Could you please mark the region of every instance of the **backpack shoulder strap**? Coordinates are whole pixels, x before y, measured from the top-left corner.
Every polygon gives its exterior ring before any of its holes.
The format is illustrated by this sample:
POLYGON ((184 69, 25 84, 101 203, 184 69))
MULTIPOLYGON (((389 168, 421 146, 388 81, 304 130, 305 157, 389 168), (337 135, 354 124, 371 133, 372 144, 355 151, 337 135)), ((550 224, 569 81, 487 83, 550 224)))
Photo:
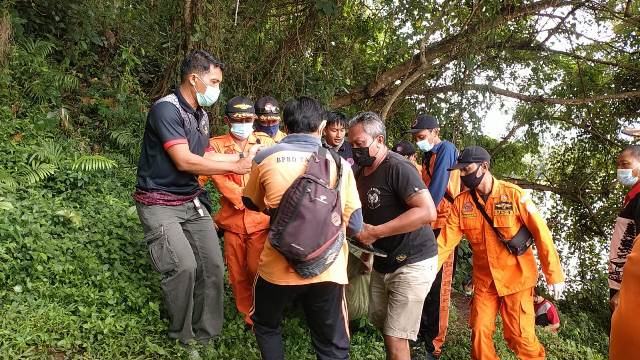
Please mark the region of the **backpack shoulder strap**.
POLYGON ((475 190, 470 190, 470 193, 473 200, 476 206, 482 214, 496 234, 500 240, 504 242, 504 239, 501 233, 494 227, 493 222, 493 221, 486 211, 484 207, 480 203, 478 199, 478 197, 475 190))

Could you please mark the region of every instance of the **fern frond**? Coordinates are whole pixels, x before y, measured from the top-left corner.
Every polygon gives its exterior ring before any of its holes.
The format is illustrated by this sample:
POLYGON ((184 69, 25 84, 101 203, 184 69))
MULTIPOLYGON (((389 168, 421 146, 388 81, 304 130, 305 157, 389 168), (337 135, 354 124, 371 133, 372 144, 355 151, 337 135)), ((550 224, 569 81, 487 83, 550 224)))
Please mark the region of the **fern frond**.
POLYGON ((32 56, 35 56, 40 58, 44 58, 49 56, 55 49, 55 45, 49 42, 40 40, 35 40, 28 38, 21 44, 21 47, 24 51, 32 56))
POLYGON ((102 170, 110 169, 116 167, 117 163, 113 160, 99 155, 85 155, 76 159, 73 164, 72 167, 73 170, 91 171, 102 170))
POLYGON ((1 168, 0 169, 0 188, 11 190, 17 188, 18 184, 18 183, 12 175, 7 171, 1 168))
POLYGON ((42 162, 46 162, 57 165, 64 159, 64 149, 61 144, 51 140, 49 140, 42 143, 39 147, 40 151, 32 155, 29 161, 30 163, 35 160, 39 160, 42 162))
POLYGON ((8 201, 4 200, 1 197, 0 199, 0 210, 12 210, 14 207, 12 203, 8 201))
POLYGON ((19 175, 21 180, 23 180, 27 184, 33 184, 44 180, 55 173, 57 169, 55 165, 47 163, 42 163, 35 160, 31 162, 30 166, 24 164, 22 168, 19 175))
POLYGON ((119 146, 125 148, 130 147, 139 143, 139 139, 132 134, 131 130, 127 129, 120 129, 111 131, 109 135, 112 140, 119 146))

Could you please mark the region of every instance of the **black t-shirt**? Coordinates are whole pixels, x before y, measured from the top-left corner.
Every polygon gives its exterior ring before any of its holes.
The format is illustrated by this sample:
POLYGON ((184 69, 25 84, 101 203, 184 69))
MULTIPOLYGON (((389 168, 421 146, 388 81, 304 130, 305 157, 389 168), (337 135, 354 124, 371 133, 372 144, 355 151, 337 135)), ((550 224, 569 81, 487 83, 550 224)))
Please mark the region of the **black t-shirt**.
POLYGON ((147 191, 163 191, 179 195, 193 194, 199 187, 196 175, 178 170, 166 150, 171 146, 177 144, 188 144, 190 151, 195 154, 202 156, 208 146, 209 136, 209 128, 208 117, 205 111, 199 107, 194 111, 177 89, 173 94, 161 99, 152 106, 148 115, 143 138, 141 154, 139 159, 137 177, 137 188, 147 191), (181 107, 182 111, 174 103, 181 107))
MULTIPOLYGON (((427 189, 425 185, 413 164, 400 155, 389 151, 386 158, 372 174, 365 176, 362 171, 358 172, 356 179, 358 191, 361 199, 364 222, 373 225, 379 225, 394 219, 409 209, 405 200, 418 191, 427 189)), ((375 270, 381 273, 391 273, 404 265, 418 262, 437 255, 437 248, 433 231, 430 226, 423 226, 413 232, 391 236, 377 240, 373 245, 389 254, 387 258, 375 256, 373 266, 375 270)))

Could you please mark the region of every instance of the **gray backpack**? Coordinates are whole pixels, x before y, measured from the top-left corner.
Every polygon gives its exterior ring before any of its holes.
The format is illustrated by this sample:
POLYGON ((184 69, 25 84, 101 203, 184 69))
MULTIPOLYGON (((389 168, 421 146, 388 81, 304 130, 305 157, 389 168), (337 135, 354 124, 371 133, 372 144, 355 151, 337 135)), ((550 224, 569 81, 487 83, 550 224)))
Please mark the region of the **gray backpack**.
POLYGON ((269 238, 271 245, 283 255, 298 274, 304 278, 314 277, 322 273, 332 265, 340 251, 345 238, 342 223, 342 208, 340 196, 340 190, 342 175, 342 165, 339 155, 320 146, 318 152, 311 155, 308 162, 307 170, 293 182, 283 195, 279 205, 275 211, 271 211, 269 238), (330 171, 331 165, 327 155, 331 155, 336 163, 338 171, 338 179, 335 187, 330 187, 330 171))

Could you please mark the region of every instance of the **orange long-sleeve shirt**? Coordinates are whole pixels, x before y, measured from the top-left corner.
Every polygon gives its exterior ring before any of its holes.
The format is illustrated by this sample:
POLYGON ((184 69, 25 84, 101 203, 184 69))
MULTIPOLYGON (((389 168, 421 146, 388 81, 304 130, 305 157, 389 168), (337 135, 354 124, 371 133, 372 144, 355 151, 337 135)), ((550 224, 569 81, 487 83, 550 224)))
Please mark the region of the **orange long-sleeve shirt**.
MULTIPOLYGON (((246 209, 242 201, 242 192, 249 179, 249 174, 241 175, 231 173, 223 175, 201 176, 198 178, 201 185, 210 180, 221 194, 221 205, 220 209, 213 219, 219 227, 225 230, 241 234, 249 234, 269 227, 269 217, 263 213, 253 211, 246 209)), ((226 154, 236 154, 242 150, 235 142, 231 134, 225 134, 210 139, 210 146, 214 152, 226 154)), ((267 139, 259 139, 250 134, 246 146, 250 147, 255 144, 259 143, 266 146, 274 145, 273 140, 267 139)))
MULTIPOLYGON (((536 262, 531 247, 524 255, 516 256, 510 253, 480 212, 476 207, 469 191, 465 191, 455 198, 450 215, 438 238, 438 246, 439 266, 447 258, 464 235, 470 243, 473 251, 473 274, 474 288, 478 291, 488 290, 493 281, 500 297, 511 294, 536 286, 538 275, 536 262)), ((519 186, 493 178, 493 189, 486 202, 479 195, 479 202, 484 205, 486 211, 493 220, 494 225, 506 239, 511 239, 524 224, 534 237, 538 256, 548 283, 555 284, 565 281, 557 251, 553 243, 550 231, 529 197, 519 186)))

